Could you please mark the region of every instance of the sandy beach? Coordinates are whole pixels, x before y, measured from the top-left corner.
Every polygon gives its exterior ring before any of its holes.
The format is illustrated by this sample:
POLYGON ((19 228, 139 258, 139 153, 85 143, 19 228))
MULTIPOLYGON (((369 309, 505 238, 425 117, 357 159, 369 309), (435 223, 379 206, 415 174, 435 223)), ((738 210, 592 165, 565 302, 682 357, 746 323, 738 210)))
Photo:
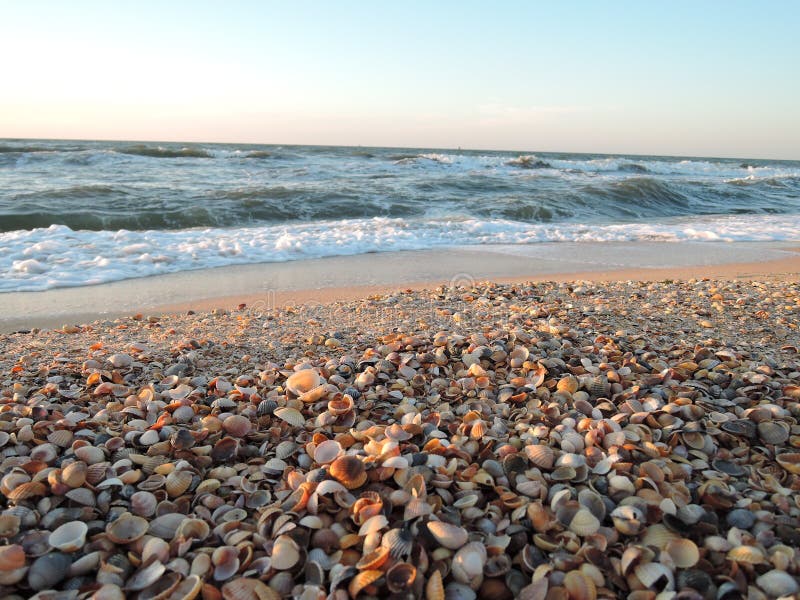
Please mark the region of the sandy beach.
POLYGON ((182 598, 381 597, 604 598, 688 594, 691 599, 751 593, 769 599, 796 593, 800 474, 799 262, 793 248, 779 244, 687 247, 668 256, 656 245, 604 247, 602 256, 558 258, 545 249, 411 253, 309 262, 301 271, 290 265, 255 266, 35 294, 3 294, 5 329, 35 328, 0 336, 2 491, 0 585, 2 597, 23 598, 44 590, 80 589, 96 598, 182 598), (69 303, 82 294, 94 298, 81 314, 69 303), (265 299, 266 283, 280 291, 265 299))

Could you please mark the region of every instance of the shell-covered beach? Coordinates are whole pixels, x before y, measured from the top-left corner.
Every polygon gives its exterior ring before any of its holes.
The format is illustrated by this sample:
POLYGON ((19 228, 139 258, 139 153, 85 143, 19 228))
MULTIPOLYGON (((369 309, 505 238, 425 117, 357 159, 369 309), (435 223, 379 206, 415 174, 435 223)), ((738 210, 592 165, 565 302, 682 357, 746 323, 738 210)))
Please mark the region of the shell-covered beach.
POLYGON ((547 598, 715 599, 792 597, 800 592, 800 356, 800 289, 794 280, 766 275, 758 280, 698 280, 649 282, 493 284, 382 294, 352 302, 257 309, 246 305, 196 314, 146 315, 0 336, 0 597, 9 598, 181 599, 316 598, 547 598))

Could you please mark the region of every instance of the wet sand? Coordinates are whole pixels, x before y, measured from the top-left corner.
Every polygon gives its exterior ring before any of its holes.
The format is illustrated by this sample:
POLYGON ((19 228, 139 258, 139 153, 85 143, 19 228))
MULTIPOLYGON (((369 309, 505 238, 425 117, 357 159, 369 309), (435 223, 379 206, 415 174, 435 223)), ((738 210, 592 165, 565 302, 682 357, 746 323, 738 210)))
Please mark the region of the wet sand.
POLYGON ((441 285, 458 285, 487 280, 502 282, 590 280, 594 281, 687 279, 700 277, 742 279, 779 274, 788 279, 796 278, 800 272, 800 255, 792 243, 569 243, 520 246, 468 247, 429 251, 385 253, 311 260, 298 262, 245 265, 178 273, 79 288, 68 288, 39 292, 0 294, 0 332, 85 323, 101 318, 108 319, 136 313, 160 314, 234 307, 242 303, 262 308, 305 303, 325 303, 358 299, 368 295, 406 289, 423 289, 441 285))

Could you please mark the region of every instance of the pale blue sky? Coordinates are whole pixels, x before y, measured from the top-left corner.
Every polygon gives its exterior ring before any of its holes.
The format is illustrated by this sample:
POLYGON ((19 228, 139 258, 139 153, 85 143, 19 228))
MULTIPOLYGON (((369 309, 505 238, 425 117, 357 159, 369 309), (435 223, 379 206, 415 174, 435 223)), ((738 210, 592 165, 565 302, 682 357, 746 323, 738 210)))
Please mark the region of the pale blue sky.
POLYGON ((416 146, 790 158, 800 159, 800 2, 641 2, 354 2, 82 2, 0 1, 0 51, 4 58, 0 94, 0 137, 51 137, 320 144, 416 146))

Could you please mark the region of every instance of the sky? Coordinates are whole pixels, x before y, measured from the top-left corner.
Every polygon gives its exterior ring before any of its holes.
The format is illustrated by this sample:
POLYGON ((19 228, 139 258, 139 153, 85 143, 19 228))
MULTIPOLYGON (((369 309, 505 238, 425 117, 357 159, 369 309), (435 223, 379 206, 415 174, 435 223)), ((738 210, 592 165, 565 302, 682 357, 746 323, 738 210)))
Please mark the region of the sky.
POLYGON ((423 1, 181 2, 0 1, 0 53, 4 57, 0 90, 0 137, 15 137, 464 148, 800 159, 800 3, 793 1, 541 1, 423 1))

